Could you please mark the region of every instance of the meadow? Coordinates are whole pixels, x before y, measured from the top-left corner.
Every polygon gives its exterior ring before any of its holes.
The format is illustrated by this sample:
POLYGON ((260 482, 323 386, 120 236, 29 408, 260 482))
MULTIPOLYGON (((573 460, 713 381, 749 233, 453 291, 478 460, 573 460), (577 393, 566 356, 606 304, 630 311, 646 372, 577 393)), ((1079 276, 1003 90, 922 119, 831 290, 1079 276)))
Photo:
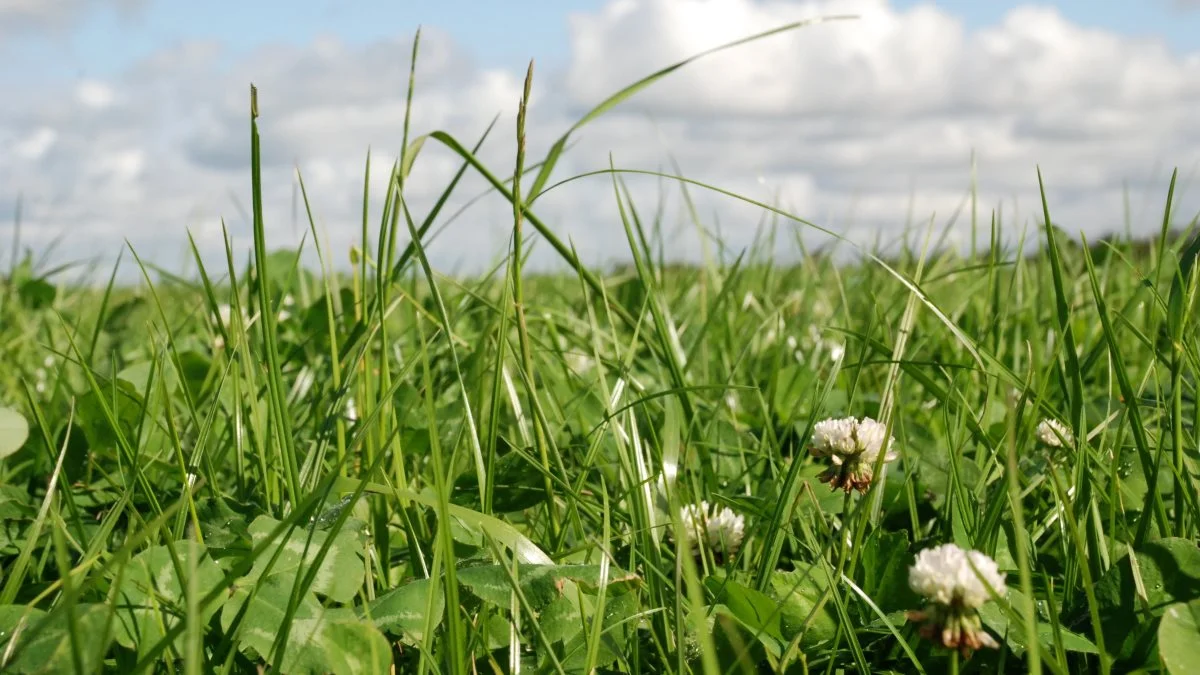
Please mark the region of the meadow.
POLYGON ((473 153, 481 140, 405 132, 382 212, 363 211, 361 240, 352 253, 324 250, 312 224, 316 268, 265 239, 255 95, 248 116, 255 244, 250 263, 205 268, 187 278, 127 256, 145 282, 88 286, 61 282, 66 273, 18 257, 0 282, 0 669, 14 673, 737 673, 1195 673, 1200 665, 1200 476, 1195 218, 1173 212, 1175 179, 1163 187, 1162 220, 1136 225, 1155 236, 1087 241, 1054 224, 1051 202, 1025 231, 968 208, 979 242, 968 251, 936 246, 937 232, 917 227, 907 248, 863 248, 826 231, 829 244, 810 249, 800 234, 823 229, 793 213, 678 176, 658 176, 681 194, 708 191, 760 206, 769 236, 794 240, 798 263, 775 262, 773 240, 699 266, 673 264, 660 215, 629 198, 625 181, 646 172, 607 172, 631 264, 590 270, 537 214, 537 203, 573 134, 690 59, 623 89, 591 111, 542 157, 526 158, 524 105, 515 130, 489 130, 517 149, 512 167, 484 166, 473 153), (493 270, 473 278, 446 277, 431 267, 423 245, 467 173, 484 177, 514 207, 511 250, 493 270), (411 212, 404 184, 433 151, 455 153, 463 167, 430 212, 411 212), (531 244, 555 249, 567 273, 531 274, 522 267, 531 244))

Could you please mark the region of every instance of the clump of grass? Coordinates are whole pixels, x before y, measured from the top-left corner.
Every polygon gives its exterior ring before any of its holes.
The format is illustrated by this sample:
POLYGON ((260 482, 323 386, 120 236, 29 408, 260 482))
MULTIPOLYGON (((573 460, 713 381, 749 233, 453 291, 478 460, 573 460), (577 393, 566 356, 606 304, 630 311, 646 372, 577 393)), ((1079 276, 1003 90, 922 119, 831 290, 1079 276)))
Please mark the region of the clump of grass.
MULTIPOLYGON (((96 289, 55 283, 54 272, 15 259, 0 287, 0 571, 0 668, 7 672, 252 672, 264 666, 285 673, 472 672, 1126 672, 1140 668, 1188 672, 1199 643, 1200 588, 1194 264, 1200 245, 1172 232, 1173 180, 1155 245, 1112 239, 1100 246, 1074 245, 1048 224, 1039 256, 1005 247, 994 222, 989 250, 969 256, 928 247, 887 257, 868 249, 849 264, 804 248, 800 232, 817 226, 764 203, 804 255, 798 266, 777 265, 768 239, 731 261, 714 258, 702 267, 668 266, 654 255, 662 222, 645 222, 624 187, 641 172, 608 171, 634 264, 610 275, 587 269, 534 208, 572 134, 690 59, 623 89, 586 115, 537 163, 524 155, 531 67, 518 117, 512 179, 483 165, 469 147, 441 131, 405 140, 379 215, 365 208, 353 271, 339 274, 311 224, 320 270, 303 268, 297 251, 270 251, 264 234, 256 105, 250 107, 254 258, 238 270, 229 244, 223 272, 200 267, 194 281, 142 269, 145 285, 96 289), (467 171, 481 175, 513 205, 513 247, 503 274, 451 280, 433 270, 422 245, 467 171), (463 167, 428 214, 411 213, 403 185, 435 145, 459 156, 463 167), (558 276, 528 276, 521 266, 531 236, 555 249, 573 272, 558 276)), ((677 176, 658 176, 745 202, 752 200, 677 176)))

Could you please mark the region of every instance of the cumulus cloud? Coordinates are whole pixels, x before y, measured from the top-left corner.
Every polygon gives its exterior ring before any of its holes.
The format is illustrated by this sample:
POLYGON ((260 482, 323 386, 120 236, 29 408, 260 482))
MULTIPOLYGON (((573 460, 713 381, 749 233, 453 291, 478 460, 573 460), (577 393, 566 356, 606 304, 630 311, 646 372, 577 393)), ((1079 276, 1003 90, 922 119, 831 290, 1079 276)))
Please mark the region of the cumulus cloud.
MULTIPOLYGON (((270 236, 280 246, 293 244, 308 229, 304 218, 293 219, 295 169, 301 168, 321 226, 327 229, 340 261, 359 229, 365 158, 372 149, 373 226, 377 223, 379 202, 401 141, 411 39, 399 38, 364 47, 350 47, 329 39, 304 47, 265 47, 224 70, 210 66, 224 56, 220 44, 190 43, 157 53, 118 78, 41 92, 21 109, 0 112, 0 184, 24 193, 24 241, 36 249, 69 232, 61 247, 63 256, 118 250, 126 238, 148 258, 176 266, 185 250, 187 228, 191 228, 203 250, 219 260, 222 218, 242 251, 250 245, 249 226, 244 216, 249 204, 249 83, 258 85, 265 196, 270 236)), ((419 132, 443 127, 467 138, 480 133, 499 110, 515 107, 520 85, 509 73, 485 70, 465 60, 445 35, 426 30, 419 62, 421 71, 413 124, 419 132)), ((429 147, 409 185, 414 205, 429 203, 457 166, 448 156, 429 147)), ((13 210, 16 193, 0 194, 0 212, 13 210)))
MULTIPOLYGON (((777 202, 800 216, 861 239, 896 236, 908 219, 949 218, 967 197, 972 153, 977 157, 981 216, 1002 205, 1005 221, 1016 227, 1037 220, 1036 166, 1044 170, 1054 219, 1068 229, 1093 235, 1123 227, 1124 190, 1132 188, 1134 227, 1148 232, 1161 207, 1171 166, 1181 166, 1184 221, 1198 206, 1189 182, 1200 160, 1200 134, 1189 121, 1200 102, 1200 54, 1174 55, 1163 42, 1126 37, 1073 24, 1052 9, 1030 6, 1013 9, 996 25, 970 31, 957 16, 930 4, 899 11, 883 0, 812 2, 768 0, 612 0, 595 12, 570 16, 570 61, 539 70, 530 118, 530 155, 535 158, 582 113, 614 91, 655 69, 726 41, 807 17, 857 12, 859 19, 812 26, 697 61, 582 130, 552 181, 609 166, 667 170, 675 160, 686 175, 759 200, 777 202)), ((27 241, 36 246, 69 232, 63 255, 115 250, 126 237, 143 253, 167 265, 178 264, 188 227, 210 254, 220 251, 220 218, 225 218, 242 250, 248 245, 248 82, 259 85, 267 214, 271 239, 288 244, 307 228, 302 216, 293 228, 294 168, 300 166, 319 221, 340 260, 360 229, 365 153, 371 147, 372 227, 378 223, 378 198, 400 145, 411 38, 405 36, 360 46, 325 38, 301 47, 270 46, 233 60, 218 43, 187 43, 164 49, 113 78, 45 87, 0 112, 0 184, 24 193, 27 241)), ((498 175, 512 171, 514 113, 523 74, 476 63, 444 32, 428 29, 423 37, 413 121, 414 134, 444 128, 469 146, 498 113, 502 117, 482 157, 498 175)), ((621 258, 626 248, 609 177, 567 183, 538 200, 536 211, 592 263, 621 258)), ((434 245, 435 262, 456 269, 481 269, 506 245, 511 215, 494 196, 467 211, 434 245)), ((662 206, 673 258, 697 259, 705 239, 684 215, 677 185, 627 175, 628 184, 647 218, 662 206)), ((702 227, 736 248, 750 244, 763 220, 762 212, 692 188, 702 227)), ((424 147, 407 187, 414 212, 424 213, 458 165, 458 159, 432 141, 424 147)), ((455 208, 485 188, 473 177, 462 187, 455 208)), ((17 194, 0 194, 0 212, 11 208, 17 194)), ((785 236, 779 249, 795 249, 785 236)))
POLYGON ((129 14, 138 9, 144 4, 145 0, 0 0, 0 38, 27 36, 31 33, 59 29, 76 21, 85 12, 102 7, 110 7, 124 14, 129 14))
POLYGON ((1035 164, 1044 167, 1056 212, 1072 228, 1091 232, 1119 226, 1122 183, 1153 185, 1160 200, 1164 165, 1181 165, 1185 175, 1196 168, 1200 153, 1188 146, 1197 136, 1188 113, 1200 102, 1200 55, 1174 56, 1162 42, 1139 40, 1073 25, 1052 8, 1026 6, 1011 10, 1000 24, 969 32, 958 18, 930 4, 899 11, 883 1, 806 3, 735 0, 613 1, 597 14, 573 16, 572 33, 576 50, 568 81, 575 98, 590 100, 645 71, 645 64, 663 65, 706 47, 790 21, 850 10, 862 15, 859 20, 819 25, 711 57, 634 100, 623 112, 627 117, 653 116, 685 164, 718 178, 754 170, 769 177, 787 171, 810 176, 815 186, 800 212, 827 210, 863 194, 857 216, 894 227, 902 222, 910 193, 915 193, 920 216, 935 208, 944 215, 962 198, 972 151, 977 154, 984 204, 1022 195, 1032 208, 1035 164), (619 50, 623 44, 646 45, 640 50, 619 50))

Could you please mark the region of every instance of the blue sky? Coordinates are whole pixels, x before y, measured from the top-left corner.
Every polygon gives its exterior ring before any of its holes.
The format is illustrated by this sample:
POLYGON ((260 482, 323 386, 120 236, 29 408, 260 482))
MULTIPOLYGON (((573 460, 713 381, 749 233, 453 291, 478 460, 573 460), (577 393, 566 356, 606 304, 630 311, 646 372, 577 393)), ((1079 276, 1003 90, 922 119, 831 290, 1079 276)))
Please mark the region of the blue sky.
MULTIPOLYGON (((27 66, 8 73, 29 80, 46 77, 109 76, 168 45, 185 40, 218 40, 228 47, 230 56, 248 53, 265 44, 306 44, 321 35, 334 35, 351 44, 365 44, 382 38, 411 34, 420 24, 446 30, 480 62, 517 68, 533 57, 554 64, 566 59, 569 48, 566 17, 570 12, 593 11, 603 3, 596 0, 446 0, 428 3, 381 0, 331 1, 225 0, 191 3, 152 0, 131 13, 107 6, 90 8, 72 27, 60 33, 36 33, 9 45, 17 62, 27 66)), ((1073 23, 1167 41, 1175 50, 1190 51, 1200 48, 1200 11, 1177 10, 1169 0, 1058 0, 1036 3, 1055 7, 1073 23)), ((994 24, 1019 3, 990 0, 943 0, 932 3, 962 18, 969 29, 994 24)), ((891 4, 899 9, 927 3, 917 0, 897 0, 891 4)))
MULTIPOLYGON (((216 0, 201 4, 166 0, 0 0, 0 85, 7 93, 0 117, 0 214, 11 212, 22 198, 25 240, 37 248, 61 238, 63 258, 119 250, 126 240, 151 260, 177 261, 191 231, 204 251, 220 255, 222 221, 242 246, 246 192, 245 90, 251 81, 262 91, 266 196, 273 235, 282 241, 300 231, 290 221, 298 167, 336 250, 353 245, 365 153, 372 148, 372 177, 386 176, 398 140, 410 38, 419 24, 429 29, 419 64, 413 134, 448 129, 468 145, 498 113, 507 117, 483 155, 496 171, 511 166, 511 117, 527 60, 538 60, 530 152, 545 148, 587 108, 640 76, 707 48, 814 13, 859 13, 862 21, 815 26, 696 62, 580 132, 555 178, 605 167, 610 157, 630 168, 655 169, 677 160, 689 176, 759 199, 779 199, 804 218, 859 240, 898 230, 909 216, 947 218, 962 204, 975 157, 983 218, 998 208, 1016 229, 1036 224, 1036 169, 1045 171, 1056 222, 1093 236, 1124 227, 1125 192, 1130 190, 1135 231, 1155 228, 1171 168, 1181 169, 1180 219, 1200 211, 1200 133, 1193 121, 1200 106, 1200 3, 1196 0, 1066 0, 1025 4, 972 0, 770 0, 524 0, 464 2, 216 0)), ((539 201, 539 208, 595 262, 622 258, 626 244, 613 212, 611 185, 580 180, 539 201)), ((483 200, 453 224, 431 252, 451 267, 480 269, 505 247, 509 215, 504 205, 483 200)), ((751 241, 761 214, 703 194, 696 197, 734 249, 751 241)), ((457 164, 433 144, 423 153, 409 186, 413 205, 435 198, 457 164)), ((702 238, 686 230, 673 242, 680 258, 698 257, 702 238)), ((635 184, 630 189, 651 208, 662 186, 635 184)), ((459 205, 483 187, 468 177, 459 205)), ((0 240, 7 240, 12 228, 0 215, 0 240)))

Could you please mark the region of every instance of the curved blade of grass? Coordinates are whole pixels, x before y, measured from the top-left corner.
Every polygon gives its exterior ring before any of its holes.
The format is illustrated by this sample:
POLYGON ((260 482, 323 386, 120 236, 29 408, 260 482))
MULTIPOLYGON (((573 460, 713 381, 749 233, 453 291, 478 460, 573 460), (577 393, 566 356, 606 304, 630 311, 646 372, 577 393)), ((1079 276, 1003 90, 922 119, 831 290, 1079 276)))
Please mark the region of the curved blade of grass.
MULTIPOLYGON (((519 562, 542 565, 554 565, 553 559, 513 526, 498 518, 451 503, 447 505, 449 515, 483 532, 508 549, 518 558, 519 562)), ((438 504, 436 497, 405 488, 394 487, 369 481, 363 489, 367 492, 393 497, 397 499, 415 502, 431 508, 436 508, 438 504)), ((358 486, 359 480, 339 477, 334 483, 334 489, 343 492, 351 492, 358 486)))
POLYGON ((600 117, 621 103, 686 65, 710 55, 803 27, 821 23, 841 20, 858 19, 857 15, 836 15, 810 19, 794 22, 714 47, 677 62, 641 79, 611 95, 584 115, 563 134, 551 147, 538 174, 529 190, 531 205, 542 193, 542 189, 546 184, 571 135, 595 119, 600 117))

